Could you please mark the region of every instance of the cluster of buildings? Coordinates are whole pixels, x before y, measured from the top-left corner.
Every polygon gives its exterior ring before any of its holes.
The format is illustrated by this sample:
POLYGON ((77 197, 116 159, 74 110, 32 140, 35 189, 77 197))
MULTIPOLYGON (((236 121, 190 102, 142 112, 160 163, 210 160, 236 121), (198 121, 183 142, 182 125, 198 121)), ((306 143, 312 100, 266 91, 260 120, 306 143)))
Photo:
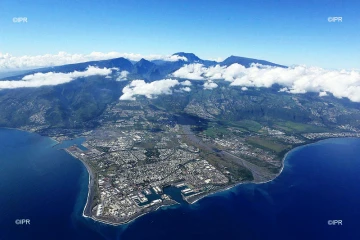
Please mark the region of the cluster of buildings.
POLYGON ((199 158, 199 149, 182 141, 182 135, 164 132, 154 133, 146 131, 119 129, 114 126, 111 130, 108 128, 95 130, 87 136, 87 141, 83 144, 88 149, 84 151, 76 147, 68 149, 72 154, 86 163, 97 174, 94 189, 98 200, 92 210, 92 216, 101 220, 113 222, 126 222, 144 213, 160 206, 174 203, 170 196, 163 193, 164 187, 182 182, 189 189, 182 193, 184 198, 191 195, 209 191, 213 185, 222 186, 228 182, 226 175, 221 172, 204 159, 199 158))
POLYGON ((305 141, 293 135, 287 135, 283 132, 279 130, 264 126, 261 130, 265 132, 270 136, 279 140, 283 142, 296 145, 305 143, 305 141))
POLYGON ((310 133, 302 134, 302 136, 310 140, 313 140, 327 138, 331 138, 348 137, 360 137, 360 133, 356 132, 342 132, 338 133, 325 132, 321 133, 310 133))
MULTIPOLYGON (((86 163, 94 173, 95 180, 93 188, 94 198, 88 200, 92 203, 91 216, 97 219, 114 223, 120 223, 127 222, 143 214, 154 210, 161 206, 176 203, 172 196, 164 193, 164 189, 168 186, 178 186, 184 200, 191 202, 198 196, 202 196, 233 183, 230 171, 219 162, 215 164, 208 159, 203 153, 215 149, 226 152, 236 157, 236 160, 220 159, 222 161, 229 161, 231 166, 237 166, 237 161, 264 162, 275 169, 281 167, 281 162, 275 152, 270 150, 250 143, 246 140, 251 136, 264 137, 284 144, 302 144, 308 139, 355 136, 360 137, 360 133, 310 133, 299 136, 288 135, 281 131, 264 126, 259 132, 246 133, 229 127, 227 136, 210 137, 203 133, 197 133, 191 140, 185 136, 192 134, 190 130, 186 132, 182 126, 178 125, 171 116, 164 111, 144 105, 139 101, 121 101, 108 107, 101 118, 101 126, 91 131, 81 134, 87 138, 83 145, 88 149, 84 151, 76 147, 68 149, 73 155, 86 163)), ((201 112, 201 108, 193 104, 186 111, 195 111, 203 117, 210 118, 209 113, 201 112)), ((265 167, 260 168, 265 171, 265 167)))

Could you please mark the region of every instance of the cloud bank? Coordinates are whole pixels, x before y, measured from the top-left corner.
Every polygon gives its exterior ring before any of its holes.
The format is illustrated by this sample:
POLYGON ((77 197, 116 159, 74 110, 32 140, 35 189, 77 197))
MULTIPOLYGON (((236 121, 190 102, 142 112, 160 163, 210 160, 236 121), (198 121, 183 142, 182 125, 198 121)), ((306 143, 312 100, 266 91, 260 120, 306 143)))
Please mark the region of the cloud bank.
POLYGON ((355 102, 360 102, 360 71, 333 70, 329 70, 317 67, 297 66, 293 66, 288 68, 284 68, 265 66, 258 64, 253 64, 249 69, 243 66, 235 63, 228 67, 218 65, 209 67, 205 67, 201 64, 192 64, 186 65, 173 73, 172 76, 174 77, 193 80, 223 80, 231 82, 230 86, 253 87, 263 87, 268 88, 275 84, 283 86, 279 91, 293 93, 317 92, 321 96, 326 96, 329 92, 338 98, 347 98, 355 102))
POLYGON ((127 80, 127 77, 129 73, 129 72, 125 70, 120 72, 118 78, 117 76, 116 81, 122 81, 127 80))
POLYGON ((186 86, 191 86, 192 85, 191 81, 187 80, 183 82, 181 82, 181 85, 186 86))
POLYGON ((101 68, 90 66, 84 71, 76 71, 68 73, 59 73, 53 72, 41 73, 37 73, 29 75, 24 76, 21 80, 11 81, 7 80, 3 81, 0 81, 0 89, 9 89, 29 87, 36 87, 56 85, 60 84, 67 83, 81 77, 87 77, 97 75, 105 76, 109 75, 112 71, 112 69, 106 68, 101 68))
POLYGON ((123 95, 118 99, 123 100, 136 100, 136 95, 140 95, 144 96, 148 98, 154 98, 159 95, 166 94, 164 95, 169 95, 173 93, 173 90, 177 92, 190 92, 191 90, 190 86, 192 85, 190 81, 186 81, 180 82, 178 80, 170 79, 164 79, 155 81, 147 83, 143 80, 134 80, 128 85, 124 87, 122 91, 123 95), (175 89, 176 86, 184 86, 179 88, 175 89))
POLYGON ((123 94, 120 98, 120 100, 136 100, 135 95, 142 95, 147 97, 148 98, 153 98, 158 95, 165 94, 172 94, 172 88, 180 84, 178 80, 168 79, 164 79, 162 80, 154 81, 150 83, 147 83, 143 80, 134 80, 122 90, 123 94))
POLYGON ((180 88, 181 91, 190 92, 191 90, 191 88, 189 87, 183 87, 185 88, 180 88))
POLYGON ((57 54, 48 54, 32 56, 24 55, 26 56, 14 56, 8 53, 0 53, 0 72, 22 70, 44 67, 57 66, 67 64, 110 59, 114 58, 123 57, 134 61, 138 61, 142 58, 149 60, 156 60, 175 61, 182 60, 186 61, 188 60, 184 57, 176 55, 158 55, 154 54, 150 55, 144 55, 132 53, 128 53, 110 52, 106 53, 98 52, 93 52, 89 54, 72 54, 64 52, 60 52, 57 54))
POLYGON ((203 88, 207 90, 211 90, 218 87, 218 85, 212 81, 211 80, 206 82, 205 82, 203 86, 203 88))

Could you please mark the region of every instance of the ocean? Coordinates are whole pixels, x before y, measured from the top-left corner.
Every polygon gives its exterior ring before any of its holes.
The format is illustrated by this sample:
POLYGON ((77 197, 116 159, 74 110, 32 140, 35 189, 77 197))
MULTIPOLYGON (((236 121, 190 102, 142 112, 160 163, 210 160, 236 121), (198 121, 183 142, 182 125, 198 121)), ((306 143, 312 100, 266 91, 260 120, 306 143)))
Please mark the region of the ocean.
POLYGON ((262 184, 242 184, 231 189, 208 196, 191 205, 184 204, 167 207, 141 217, 126 225, 115 227, 100 223, 83 217, 82 212, 87 198, 88 173, 82 163, 62 150, 56 149, 54 140, 36 134, 10 129, 0 129, 0 240, 34 239, 56 240, 85 239, 89 240, 114 239, 145 240, 180 239, 287 239, 360 239, 360 139, 349 138, 345 139, 330 139, 295 149, 287 155, 283 172, 273 181, 262 184), (16 219, 29 219, 31 224, 16 224, 16 219), (342 225, 333 225, 331 220, 341 220, 342 225))

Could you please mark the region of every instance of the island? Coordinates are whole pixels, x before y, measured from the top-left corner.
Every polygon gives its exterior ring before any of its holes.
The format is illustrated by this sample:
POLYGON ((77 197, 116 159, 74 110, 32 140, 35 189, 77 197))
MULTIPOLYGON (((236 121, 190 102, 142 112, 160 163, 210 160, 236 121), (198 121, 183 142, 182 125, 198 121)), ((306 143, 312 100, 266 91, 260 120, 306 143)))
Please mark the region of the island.
POLYGON ((185 113, 174 113, 149 104, 148 101, 120 101, 109 106, 103 115, 101 126, 88 131, 77 131, 47 130, 46 134, 59 141, 69 139, 69 135, 86 138, 82 146, 74 145, 65 149, 70 154, 83 162, 89 173, 89 192, 83 215, 107 224, 118 225, 130 222, 138 217, 162 207, 180 203, 170 195, 166 193, 168 188, 176 189, 184 201, 191 204, 208 195, 244 183, 263 183, 273 180, 281 173, 286 153, 296 147, 326 138, 343 137, 360 137, 360 131, 341 125, 331 131, 327 127, 286 121, 279 122, 271 126, 251 120, 228 122, 203 118, 185 113))
MULTIPOLYGON (((17 128, 50 137, 60 143, 65 140, 82 138, 84 142, 65 148, 67 152, 83 162, 89 173, 89 191, 83 215, 108 224, 118 225, 130 222, 140 216, 165 206, 177 204, 191 204, 208 195, 245 183, 264 183, 275 179, 282 171, 286 154, 294 148, 323 139, 338 137, 360 137, 360 103, 328 92, 306 92, 293 92, 275 81, 271 86, 235 85, 221 76, 209 78, 206 74, 191 79, 192 74, 184 76, 177 71, 187 69, 188 64, 202 64, 200 68, 223 69, 241 65, 248 68, 257 63, 260 69, 265 69, 262 65, 282 69, 287 67, 266 61, 232 56, 220 63, 201 59, 191 53, 178 53, 174 55, 186 57, 189 61, 149 61, 144 59, 134 62, 121 58, 51 67, 52 72, 65 73, 84 70, 91 65, 108 69, 108 75, 95 75, 80 77, 73 81, 61 84, 37 87, 6 89, 0 90, 0 127, 17 128)), ((34 73, 48 73, 50 69, 37 69, 34 73)), ((24 74, 11 78, 15 81, 23 79, 24 74)))

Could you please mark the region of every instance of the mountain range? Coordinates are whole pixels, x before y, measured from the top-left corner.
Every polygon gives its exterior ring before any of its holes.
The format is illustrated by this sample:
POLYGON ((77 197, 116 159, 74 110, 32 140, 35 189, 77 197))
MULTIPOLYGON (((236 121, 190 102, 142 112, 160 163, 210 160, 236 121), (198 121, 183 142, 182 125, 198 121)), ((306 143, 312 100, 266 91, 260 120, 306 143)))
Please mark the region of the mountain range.
MULTIPOLYGON (((165 78, 168 75, 187 64, 197 63, 202 64, 207 67, 218 65, 223 66, 229 66, 235 63, 248 67, 253 63, 260 64, 268 66, 281 67, 285 68, 286 66, 262 60, 235 56, 231 56, 220 62, 209 60, 204 60, 192 53, 178 52, 172 55, 175 56, 183 57, 187 60, 170 61, 158 60, 149 61, 143 58, 137 62, 133 62, 123 57, 106 60, 84 62, 80 63, 70 64, 58 66, 41 68, 32 70, 28 70, 24 73, 11 76, 11 79, 18 80, 27 75, 36 73, 57 72, 63 72, 84 71, 89 66, 96 66, 100 68, 119 68, 120 70, 129 72, 129 79, 143 79, 148 82, 165 78)), ((10 76, 7 76, 1 80, 8 80, 10 76)), ((18 72, 14 72, 15 75, 18 72)))
MULTIPOLYGON (((0 127, 10 127, 31 129, 72 128, 93 128, 100 124, 104 118, 103 113, 108 106, 116 103, 131 80, 140 79, 147 83, 157 80, 169 78, 169 75, 188 64, 197 63, 207 66, 228 66, 237 63, 247 68, 253 63, 282 68, 287 68, 285 66, 262 60, 232 56, 221 62, 201 59, 194 54, 190 53, 179 52, 174 54, 184 59, 176 61, 149 60, 143 59, 134 63, 124 58, 119 58, 36 69, 20 75, 11 77, 11 81, 21 80, 24 76, 34 73, 44 73, 53 72, 70 73, 76 71, 84 71, 90 66, 96 66, 100 68, 114 68, 118 69, 107 76, 99 75, 80 77, 72 81, 58 85, 0 90, 0 127), (126 78, 119 80, 118 72, 126 72, 126 78)), ((165 94, 152 98, 141 96, 135 99, 153 104, 169 112, 190 114, 198 117, 222 121, 248 119, 269 125, 285 121, 289 121, 326 127, 331 129, 340 125, 349 125, 353 127, 360 127, 360 104, 352 102, 345 98, 337 98, 331 95, 321 97, 316 93, 295 94, 278 91, 282 86, 275 84, 269 88, 259 87, 248 88, 233 86, 227 81, 217 82, 216 87, 211 90, 205 89, 202 81, 191 81, 191 88, 186 91, 179 87, 169 94, 165 90, 165 94)))

